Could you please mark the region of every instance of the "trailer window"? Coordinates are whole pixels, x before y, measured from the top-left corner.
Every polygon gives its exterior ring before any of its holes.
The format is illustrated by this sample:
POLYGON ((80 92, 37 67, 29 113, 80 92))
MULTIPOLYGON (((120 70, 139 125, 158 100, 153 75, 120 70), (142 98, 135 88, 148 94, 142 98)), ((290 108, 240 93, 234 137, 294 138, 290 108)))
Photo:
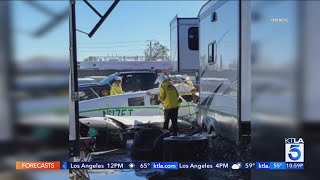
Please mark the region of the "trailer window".
POLYGON ((216 61, 216 57, 217 53, 216 55, 217 48, 217 44, 215 41, 211 43, 208 45, 208 63, 211 64, 215 63, 216 61))
POLYGON ((188 46, 190 50, 199 50, 199 46, 198 33, 198 27, 190 27, 188 30, 188 46))
POLYGON ((132 98, 128 98, 128 105, 131 106, 144 106, 145 105, 144 101, 144 97, 136 97, 132 98))

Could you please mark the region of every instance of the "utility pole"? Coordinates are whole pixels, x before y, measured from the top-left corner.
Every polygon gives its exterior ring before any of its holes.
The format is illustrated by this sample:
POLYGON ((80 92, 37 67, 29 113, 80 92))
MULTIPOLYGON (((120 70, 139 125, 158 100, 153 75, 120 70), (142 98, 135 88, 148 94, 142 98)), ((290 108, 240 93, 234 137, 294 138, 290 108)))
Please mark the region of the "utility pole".
POLYGON ((149 60, 150 61, 151 61, 152 53, 152 41, 150 41, 149 48, 150 48, 149 53, 150 51, 149 60))
MULTIPOLYGON (((80 134, 79 129, 80 131, 79 114, 79 96, 78 89, 77 58, 77 40, 76 31, 87 34, 91 38, 99 28, 116 6, 120 0, 115 0, 111 6, 108 9, 104 15, 100 14, 87 0, 83 0, 89 8, 97 14, 101 18, 89 34, 76 28, 76 10, 75 6, 76 0, 69 0, 69 41, 70 47, 69 45, 70 55, 70 71, 69 92, 70 96, 69 101, 69 131, 70 157, 76 157, 80 156, 80 134)), ((99 56, 94 56, 95 60, 99 62, 99 56)))

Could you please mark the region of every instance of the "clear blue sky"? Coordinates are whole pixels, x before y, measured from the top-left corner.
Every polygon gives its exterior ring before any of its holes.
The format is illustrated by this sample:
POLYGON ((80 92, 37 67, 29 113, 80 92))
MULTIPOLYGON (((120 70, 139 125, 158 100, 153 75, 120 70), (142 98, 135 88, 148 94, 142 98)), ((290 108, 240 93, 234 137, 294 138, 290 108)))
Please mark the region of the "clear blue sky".
MULTIPOLYGON (((78 32, 78 62, 89 56, 94 55, 143 55, 143 50, 146 44, 146 40, 157 40, 169 47, 170 33, 169 23, 176 14, 180 17, 196 17, 201 7, 207 1, 121 1, 104 23, 95 34, 93 38, 78 32), (128 42, 126 43, 113 43, 115 42, 128 42)), ((41 13, 26 3, 19 1, 14 1, 13 5, 15 33, 15 43, 17 58, 19 60, 27 60, 37 56, 42 56, 54 58, 69 58, 69 52, 68 45, 69 43, 69 26, 67 18, 53 30, 43 37, 39 38, 32 37, 29 33, 39 28, 51 18, 41 13)), ((82 1, 77 1, 77 28, 89 33, 99 19, 82 1)), ((59 12, 69 6, 67 1, 42 1, 38 3, 49 6, 52 11, 59 12)), ((111 5, 112 1, 95 1, 91 3, 103 14, 107 9, 111 5)))
MULTIPOLYGON (((78 61, 82 61, 86 57, 94 55, 100 56, 111 55, 143 55, 143 51, 146 46, 146 40, 157 40, 169 47, 170 34, 169 23, 176 14, 181 17, 196 17, 201 7, 207 1, 136 1, 122 0, 101 27, 91 39, 84 34, 78 33, 78 61), (113 43, 115 42, 128 42, 126 43, 113 43)), ((41 38, 36 38, 30 35, 30 32, 34 31, 48 22, 49 17, 33 8, 25 2, 19 1, 12 1, 13 9, 14 34, 16 59, 21 60, 28 60, 38 56, 59 59, 69 59, 69 29, 68 16, 64 21, 51 31, 41 38)), ((294 9, 293 1, 280 2, 267 6, 262 3, 258 6, 259 11, 263 11, 265 17, 262 18, 262 22, 252 24, 252 39, 259 39, 262 44, 266 46, 259 53, 269 61, 280 62, 284 59, 288 59, 294 55, 293 49, 296 44, 297 36, 294 31, 296 24, 297 16, 294 9), (270 18, 289 18, 289 23, 271 23, 270 18), (273 46, 267 46, 270 42, 273 46)), ((77 1, 77 28, 89 33, 99 19, 82 1, 77 1)), ((39 3, 45 5, 55 12, 59 12, 68 7, 68 1, 40 1, 39 3)), ((92 4, 103 14, 113 1, 93 1, 92 4)))

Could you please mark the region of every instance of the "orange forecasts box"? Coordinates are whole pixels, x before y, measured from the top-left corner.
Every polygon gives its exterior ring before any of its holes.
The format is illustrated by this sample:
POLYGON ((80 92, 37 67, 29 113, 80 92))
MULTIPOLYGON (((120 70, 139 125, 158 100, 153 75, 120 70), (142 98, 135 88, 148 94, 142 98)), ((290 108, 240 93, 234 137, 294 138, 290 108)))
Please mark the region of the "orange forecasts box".
POLYGON ((53 162, 43 162, 38 161, 34 162, 16 162, 16 169, 19 170, 56 170, 60 169, 60 162, 55 161, 53 162))

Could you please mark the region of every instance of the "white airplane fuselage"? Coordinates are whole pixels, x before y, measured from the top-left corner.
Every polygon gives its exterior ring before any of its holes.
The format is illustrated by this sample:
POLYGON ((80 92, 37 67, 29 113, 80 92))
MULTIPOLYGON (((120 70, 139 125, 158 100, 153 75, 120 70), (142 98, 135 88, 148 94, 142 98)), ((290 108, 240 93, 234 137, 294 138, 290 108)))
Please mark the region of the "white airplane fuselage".
MULTIPOLYGON (((106 96, 94 99, 87 100, 79 102, 79 110, 80 116, 87 117, 104 117, 105 115, 120 116, 156 116, 164 114, 162 106, 157 100, 157 96, 149 95, 145 90, 140 92, 129 92, 124 94, 113 96, 106 96)), ((180 117, 195 116, 197 111, 197 104, 190 102, 183 101, 180 104, 178 115, 180 117)))

